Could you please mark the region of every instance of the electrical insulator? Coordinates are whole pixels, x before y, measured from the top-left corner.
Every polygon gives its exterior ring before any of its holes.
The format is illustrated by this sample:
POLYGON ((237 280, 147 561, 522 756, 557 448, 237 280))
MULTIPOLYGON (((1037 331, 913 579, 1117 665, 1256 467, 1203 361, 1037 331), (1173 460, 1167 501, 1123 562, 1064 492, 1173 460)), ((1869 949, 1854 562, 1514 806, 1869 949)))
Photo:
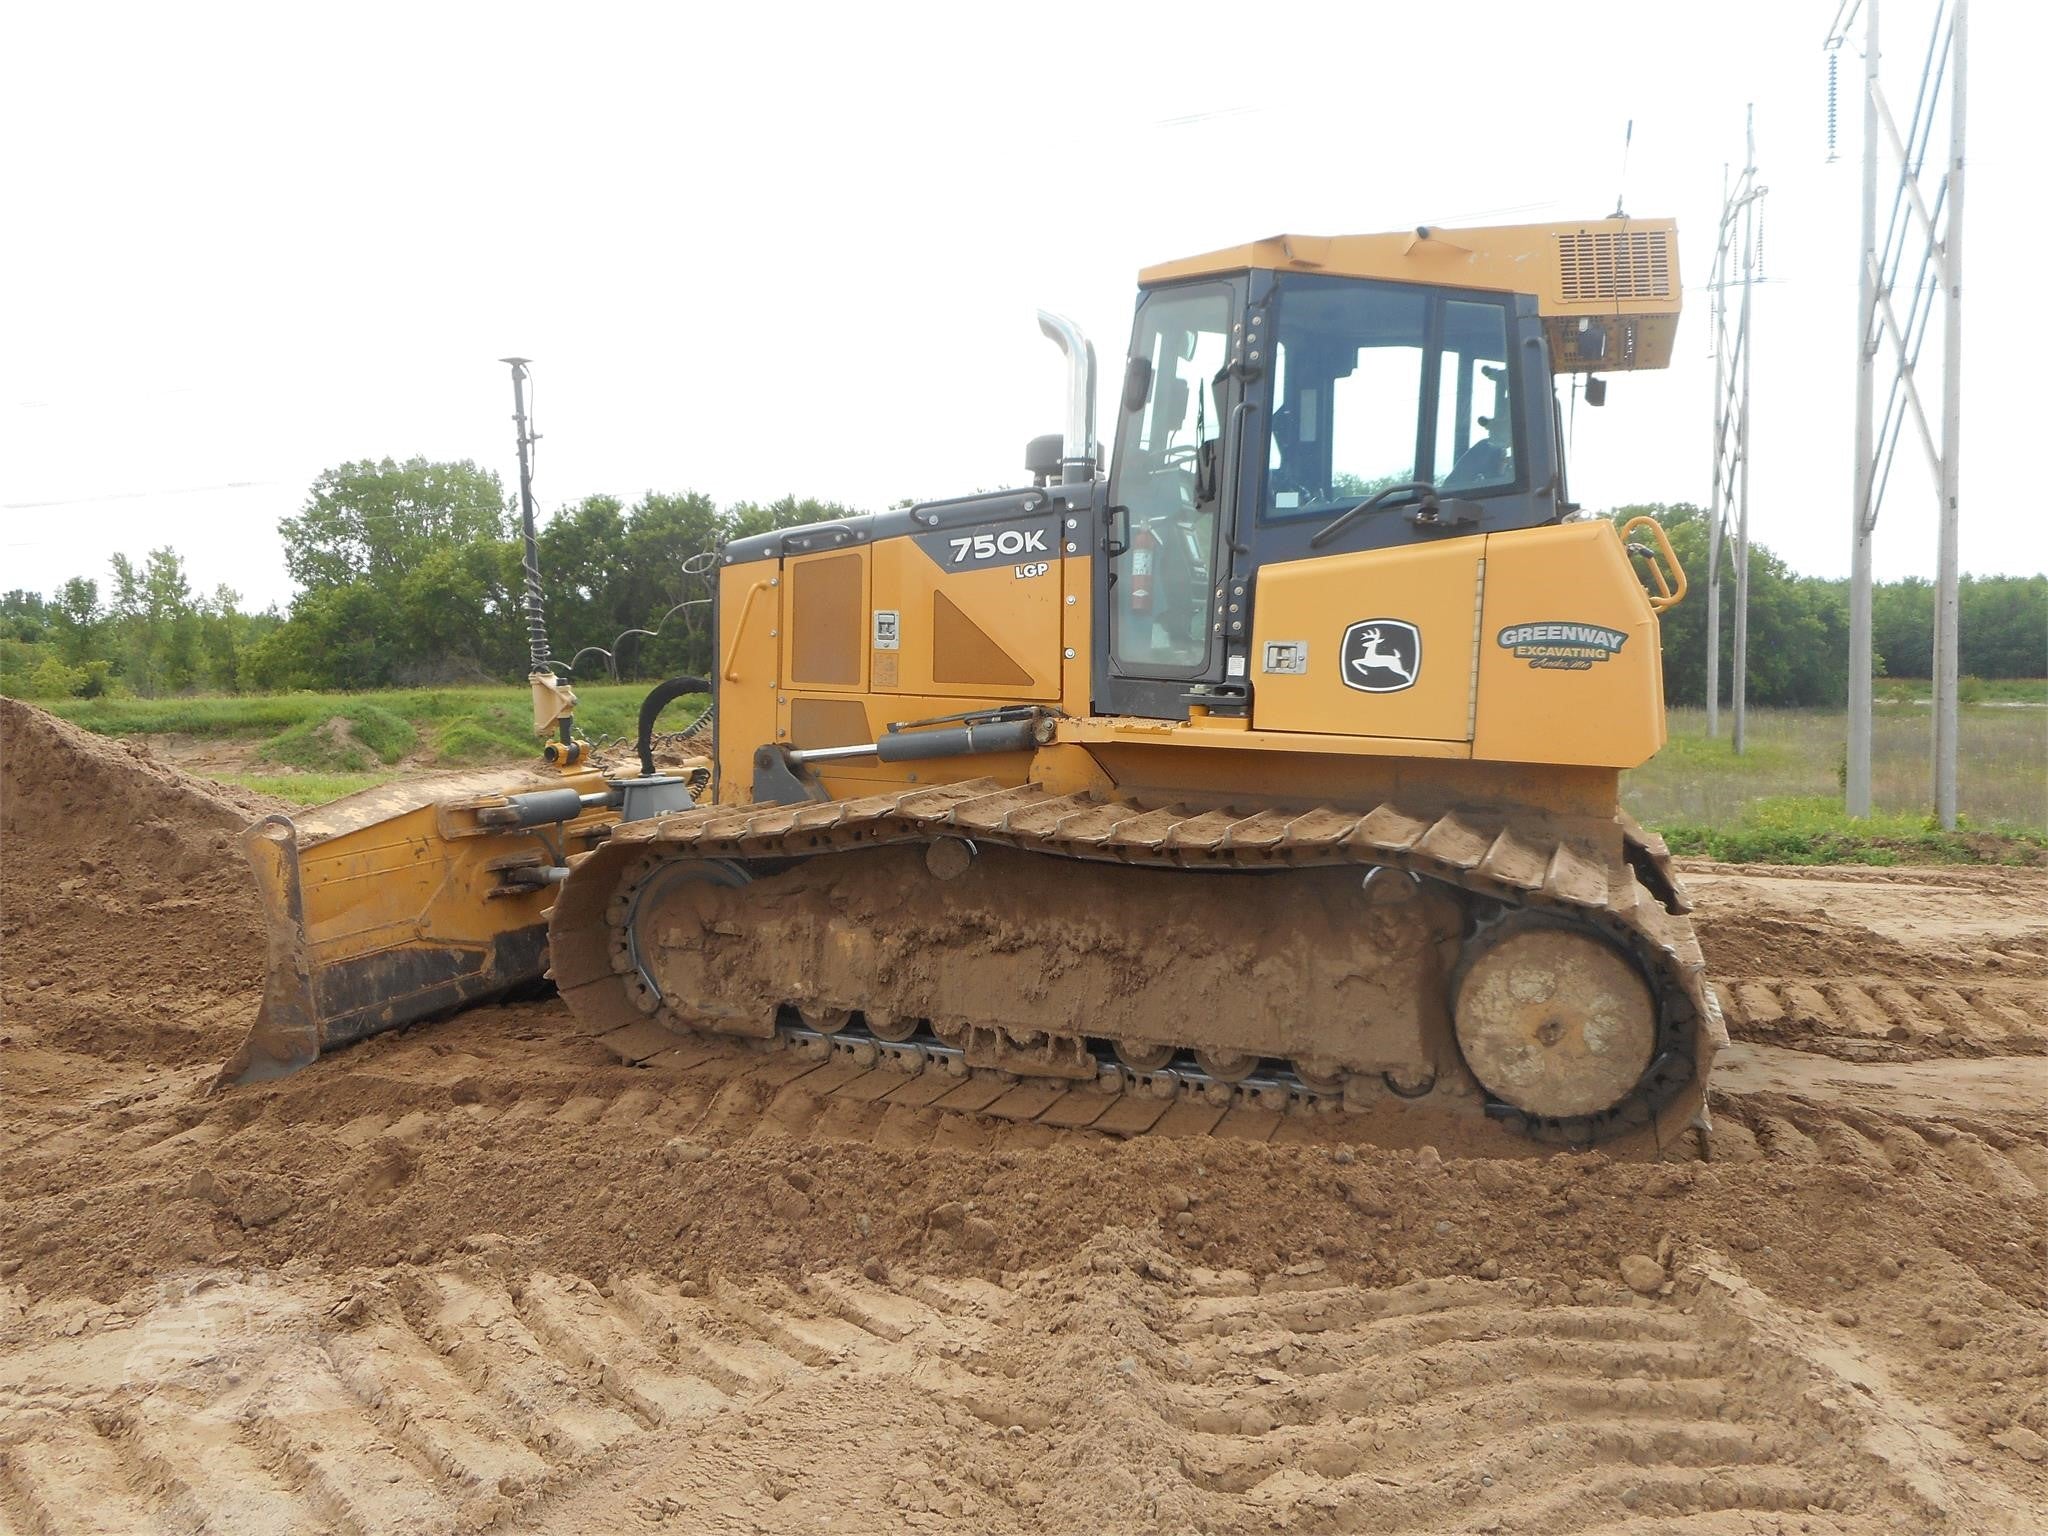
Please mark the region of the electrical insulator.
POLYGON ((1828 163, 1834 163, 1837 158, 1838 95, 1838 51, 1830 50, 1827 55, 1828 70, 1827 91, 1827 123, 1828 163))

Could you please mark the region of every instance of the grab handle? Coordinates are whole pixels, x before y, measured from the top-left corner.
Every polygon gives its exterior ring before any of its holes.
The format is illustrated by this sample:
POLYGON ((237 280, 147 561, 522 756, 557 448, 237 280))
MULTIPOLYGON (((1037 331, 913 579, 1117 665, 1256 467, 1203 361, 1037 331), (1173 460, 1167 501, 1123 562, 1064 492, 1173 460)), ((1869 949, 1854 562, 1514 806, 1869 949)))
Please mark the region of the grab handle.
POLYGON ((1688 589, 1685 573, 1672 548, 1665 530, 1657 520, 1647 515, 1639 515, 1629 520, 1621 529, 1621 536, 1629 553, 1642 557, 1656 588, 1648 597, 1653 610, 1660 613, 1676 605, 1684 599, 1688 589), (1631 542, 1631 536, 1640 528, 1646 528, 1654 538, 1655 547, 1631 542))
POLYGON ((726 682, 739 682, 739 677, 735 669, 741 641, 744 636, 756 599, 764 592, 770 589, 771 582, 765 579, 755 581, 750 587, 743 602, 739 617, 733 632, 732 656, 721 674, 726 682))

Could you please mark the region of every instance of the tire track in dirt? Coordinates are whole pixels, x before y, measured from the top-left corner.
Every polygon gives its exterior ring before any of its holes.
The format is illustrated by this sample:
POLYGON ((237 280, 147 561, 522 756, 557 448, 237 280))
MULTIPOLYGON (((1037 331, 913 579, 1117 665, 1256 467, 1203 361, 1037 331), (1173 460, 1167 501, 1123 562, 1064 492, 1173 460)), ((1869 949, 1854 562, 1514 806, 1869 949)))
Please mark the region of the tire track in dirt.
POLYGON ((994 1530, 1140 1527, 1413 1531, 1747 1530, 1781 1512, 1828 1532, 1958 1520, 1977 1531, 2022 1530, 2029 1514, 1890 1442, 1889 1432, 1912 1408, 1705 1254, 1680 1265, 1662 1301, 1590 1282, 1569 1295, 1535 1281, 1428 1280, 1377 1290, 1187 1266, 1130 1233, 1108 1233, 1068 1263, 991 1282, 894 1273, 820 1272, 799 1291, 769 1279, 705 1284, 640 1270, 601 1283, 556 1272, 508 1270, 492 1256, 332 1279, 198 1274, 134 1303, 16 1325, 0 1374, 0 1529, 27 1531, 556 1532, 747 1516, 813 1528, 864 1479, 875 1530, 931 1514, 994 1530), (867 1448, 846 1466, 816 1434, 828 1420, 867 1448))
POLYGON ((2048 890, 2036 872, 1987 869, 1755 869, 1705 865, 1687 876, 1701 907, 1697 924, 1732 1036, 1853 1060, 1907 1062, 1942 1057, 2048 1055, 2048 890))

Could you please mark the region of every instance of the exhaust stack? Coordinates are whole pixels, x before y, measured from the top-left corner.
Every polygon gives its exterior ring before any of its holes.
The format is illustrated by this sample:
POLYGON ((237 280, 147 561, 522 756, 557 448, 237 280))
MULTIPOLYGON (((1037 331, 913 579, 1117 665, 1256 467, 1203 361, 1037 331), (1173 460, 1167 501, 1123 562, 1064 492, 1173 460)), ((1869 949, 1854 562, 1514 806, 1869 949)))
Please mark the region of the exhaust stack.
POLYGON ((1086 483, 1093 478, 1098 460, 1095 428, 1096 412, 1096 363, 1094 350, 1077 325, 1066 317, 1043 309, 1037 315, 1040 330, 1060 346, 1068 361, 1067 411, 1063 437, 1062 482, 1068 484, 1086 483))

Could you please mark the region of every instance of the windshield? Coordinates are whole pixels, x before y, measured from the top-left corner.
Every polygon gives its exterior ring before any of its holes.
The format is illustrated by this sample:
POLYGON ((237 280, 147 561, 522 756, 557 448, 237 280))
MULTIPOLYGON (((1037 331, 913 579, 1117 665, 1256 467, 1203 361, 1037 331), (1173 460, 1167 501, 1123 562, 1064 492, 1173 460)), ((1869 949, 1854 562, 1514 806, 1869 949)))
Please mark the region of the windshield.
POLYGON ((1462 497, 1513 488, 1519 483, 1516 435, 1508 387, 1506 306, 1494 299, 1451 297, 1421 287, 1284 273, 1275 281, 1275 358, 1270 442, 1261 517, 1268 520, 1338 513, 1394 486, 1419 481, 1462 497))
POLYGON ((1192 675, 1206 664, 1212 625, 1211 567, 1216 541, 1218 450, 1225 423, 1220 391, 1234 296, 1229 285, 1213 284, 1151 292, 1140 308, 1131 354, 1149 374, 1143 404, 1121 412, 1111 500, 1129 511, 1126 550, 1113 561, 1112 652, 1123 671, 1141 675, 1192 675))

